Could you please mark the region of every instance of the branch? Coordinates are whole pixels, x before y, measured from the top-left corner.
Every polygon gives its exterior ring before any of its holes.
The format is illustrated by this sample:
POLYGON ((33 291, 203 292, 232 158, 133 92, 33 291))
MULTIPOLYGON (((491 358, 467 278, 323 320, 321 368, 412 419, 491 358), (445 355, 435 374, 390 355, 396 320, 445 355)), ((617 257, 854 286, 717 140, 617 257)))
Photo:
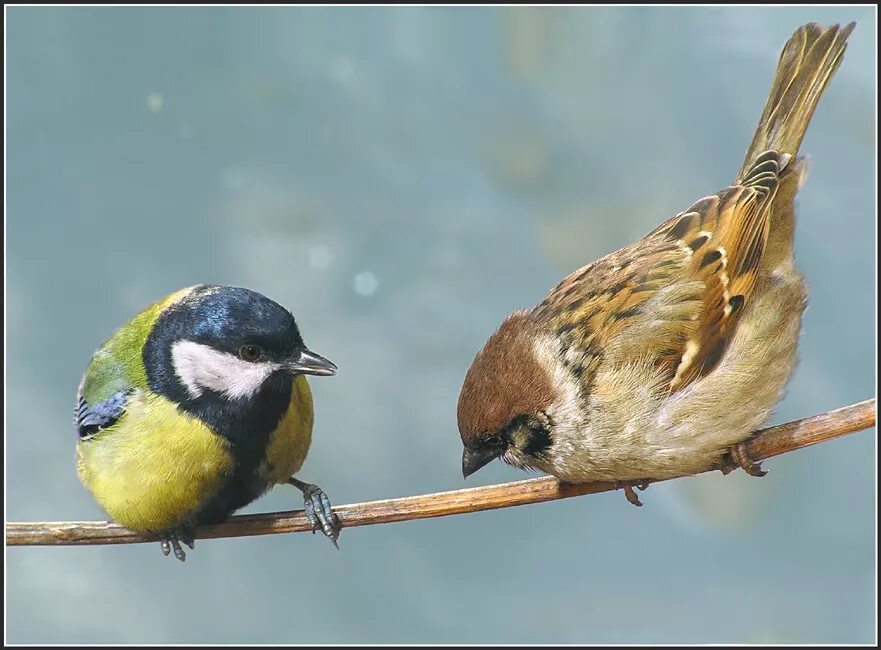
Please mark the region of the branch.
MULTIPOLYGON (((552 476, 503 484, 334 507, 344 527, 371 525, 473 512, 555 500, 617 489, 615 482, 595 482, 576 485, 561 484, 552 476)), ((874 426, 876 421, 874 398, 856 404, 807 418, 760 430, 747 442, 747 452, 752 459, 758 461, 823 442, 874 426)), ((6 523, 6 545, 86 545, 135 543, 159 540, 156 536, 133 532, 113 523, 99 522, 45 522, 41 523, 6 523)), ((234 537, 310 531, 311 527, 302 510, 263 514, 236 516, 222 524, 198 528, 196 537, 200 539, 234 537)))

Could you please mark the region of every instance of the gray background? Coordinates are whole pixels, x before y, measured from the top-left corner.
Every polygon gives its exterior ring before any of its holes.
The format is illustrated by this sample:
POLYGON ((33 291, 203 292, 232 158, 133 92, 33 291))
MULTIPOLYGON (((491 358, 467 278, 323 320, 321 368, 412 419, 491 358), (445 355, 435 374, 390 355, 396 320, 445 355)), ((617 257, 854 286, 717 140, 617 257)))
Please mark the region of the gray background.
MULTIPOLYGON (((874 394, 874 8, 745 8, 389 8, 12 8, 7 11, 7 309, 7 520, 103 519, 75 476, 71 416, 75 387, 93 349, 140 308, 175 289, 199 282, 238 284, 263 292, 294 310, 308 344, 341 366, 337 378, 312 380, 318 413, 313 448, 300 477, 318 483, 340 504, 463 487, 454 409, 462 378, 475 352, 507 313, 533 304, 566 273, 645 234, 661 221, 732 180, 756 124, 782 44, 802 22, 859 22, 844 61, 822 102, 802 148, 812 156, 811 175, 799 198, 798 258, 813 291, 801 341, 801 363, 773 420, 786 421, 865 399, 874 394)), ((766 462, 767 479, 715 474, 651 487, 638 510, 618 493, 450 518, 344 530, 339 553, 318 536, 296 535, 200 542, 185 565, 161 556, 158 545, 7 549, 8 641, 20 642, 871 642, 874 638, 874 430, 766 462)), ((249 508, 251 512, 302 507, 298 492, 281 487, 249 508)), ((496 462, 467 483, 487 484, 526 477, 496 462)))

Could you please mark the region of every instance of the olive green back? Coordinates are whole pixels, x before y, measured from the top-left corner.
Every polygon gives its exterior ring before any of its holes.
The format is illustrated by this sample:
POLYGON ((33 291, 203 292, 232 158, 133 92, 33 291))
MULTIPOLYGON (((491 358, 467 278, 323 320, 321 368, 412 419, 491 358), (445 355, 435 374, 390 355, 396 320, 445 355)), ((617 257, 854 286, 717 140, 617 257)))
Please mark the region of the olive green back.
POLYGON ((150 305, 121 327, 95 352, 83 378, 82 395, 89 404, 96 404, 109 399, 120 392, 135 388, 148 388, 148 382, 142 356, 143 348, 147 338, 158 318, 167 308, 176 303, 191 292, 196 287, 188 287, 172 294, 150 305))

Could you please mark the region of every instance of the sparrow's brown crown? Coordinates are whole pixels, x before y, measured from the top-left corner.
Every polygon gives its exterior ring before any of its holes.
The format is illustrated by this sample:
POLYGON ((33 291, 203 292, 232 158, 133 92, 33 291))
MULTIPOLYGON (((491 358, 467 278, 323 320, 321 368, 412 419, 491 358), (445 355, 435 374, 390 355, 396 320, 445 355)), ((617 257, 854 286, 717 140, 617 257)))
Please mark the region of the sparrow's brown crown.
POLYGON ((545 409, 554 400, 554 389, 546 370, 535 360, 534 344, 538 333, 536 326, 525 312, 516 312, 507 318, 477 355, 466 376, 459 398, 457 415, 461 438, 466 447, 476 444, 484 437, 494 435, 517 417, 533 415, 545 409))

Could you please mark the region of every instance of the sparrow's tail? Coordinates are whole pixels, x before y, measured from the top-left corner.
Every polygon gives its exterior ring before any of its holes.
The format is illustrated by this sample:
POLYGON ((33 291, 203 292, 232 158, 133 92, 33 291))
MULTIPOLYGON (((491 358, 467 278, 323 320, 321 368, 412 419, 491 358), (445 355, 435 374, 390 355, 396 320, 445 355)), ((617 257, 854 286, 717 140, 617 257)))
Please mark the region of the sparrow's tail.
POLYGON ((837 23, 825 29, 816 23, 809 23, 798 28, 784 46, 766 104, 753 139, 747 152, 737 180, 741 181, 762 153, 771 150, 796 156, 806 130, 822 93, 840 63, 846 48, 846 41, 856 24, 852 22, 841 28, 837 23))

